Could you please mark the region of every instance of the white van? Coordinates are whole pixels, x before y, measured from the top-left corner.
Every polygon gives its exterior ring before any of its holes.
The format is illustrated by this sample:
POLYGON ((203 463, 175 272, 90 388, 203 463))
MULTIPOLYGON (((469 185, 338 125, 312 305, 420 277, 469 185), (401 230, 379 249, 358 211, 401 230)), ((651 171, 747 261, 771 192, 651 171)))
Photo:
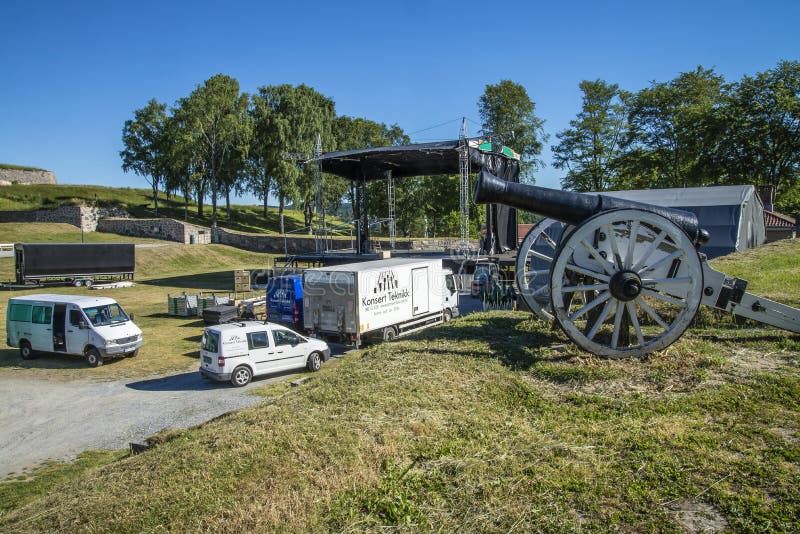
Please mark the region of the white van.
POLYGON ((233 386, 240 387, 249 383, 252 377, 265 374, 306 367, 310 372, 319 370, 323 361, 328 361, 332 352, 325 341, 313 338, 308 338, 280 325, 266 322, 246 321, 237 323, 230 323, 206 327, 203 334, 201 344, 201 365, 199 370, 202 376, 220 381, 230 381, 233 386))
POLYGON ((118 303, 111 298, 52 294, 39 294, 9 298, 6 318, 7 344, 12 347, 19 347, 22 359, 30 359, 39 351, 85 356, 90 366, 100 366, 106 356, 136 356, 143 343, 142 333, 118 303))

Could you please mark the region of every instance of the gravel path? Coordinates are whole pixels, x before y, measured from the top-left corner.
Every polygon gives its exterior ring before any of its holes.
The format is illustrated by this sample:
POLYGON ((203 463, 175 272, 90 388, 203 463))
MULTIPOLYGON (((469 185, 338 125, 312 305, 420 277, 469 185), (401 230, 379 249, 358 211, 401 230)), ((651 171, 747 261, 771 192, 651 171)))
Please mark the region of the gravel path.
POLYGON ((0 475, 1 479, 50 459, 70 461, 84 450, 126 448, 130 442, 141 442, 162 429, 188 427, 206 421, 229 411, 259 403, 262 397, 247 393, 252 387, 279 380, 286 375, 259 379, 245 388, 234 388, 226 383, 220 384, 201 378, 198 372, 192 371, 179 374, 144 380, 124 380, 104 382, 88 381, 63 382, 7 375, 0 378, 0 475))

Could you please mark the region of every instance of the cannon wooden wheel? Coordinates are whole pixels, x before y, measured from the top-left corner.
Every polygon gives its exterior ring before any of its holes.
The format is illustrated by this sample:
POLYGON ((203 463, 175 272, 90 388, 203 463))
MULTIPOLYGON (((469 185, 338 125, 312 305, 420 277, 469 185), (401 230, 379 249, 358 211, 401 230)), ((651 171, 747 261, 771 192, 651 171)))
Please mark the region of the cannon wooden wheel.
POLYGON ((549 218, 541 221, 528 232, 520 247, 516 262, 516 279, 521 297, 531 311, 544 321, 551 322, 554 318, 551 312, 549 288, 549 280, 551 265, 561 237, 568 230, 563 223, 549 218))
POLYGON ((690 238, 675 224, 660 215, 636 209, 623 209, 598 213, 584 222, 562 240, 554 256, 549 284, 552 312, 561 328, 578 346, 594 354, 611 358, 638 357, 665 348, 678 339, 691 323, 701 302, 703 286, 703 271, 700 259, 690 238), (584 294, 584 299, 571 298, 577 293, 584 294))

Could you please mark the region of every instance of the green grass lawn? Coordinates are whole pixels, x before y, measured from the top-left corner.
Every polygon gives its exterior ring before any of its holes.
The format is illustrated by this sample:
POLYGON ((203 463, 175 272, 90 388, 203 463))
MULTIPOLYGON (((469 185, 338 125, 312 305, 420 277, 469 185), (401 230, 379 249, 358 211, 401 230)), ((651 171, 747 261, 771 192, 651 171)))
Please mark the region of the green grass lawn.
MULTIPOLYGON (((388 529, 455 532, 678 531, 720 530, 797 532, 800 528, 800 336, 768 328, 734 326, 728 318, 708 313, 671 348, 640 360, 608 361, 580 352, 559 332, 521 312, 499 311, 471 315, 402 340, 370 347, 324 368, 299 388, 284 382, 252 387, 266 397, 262 403, 188 430, 162 432, 153 439, 157 447, 136 457, 107 458, 57 477, 52 466, 43 475, 54 481, 31 490, 30 481, 8 481, 0 498, 0 530, 11 531, 384 531, 388 529)), ((767 273, 783 264, 789 273, 800 261, 800 242, 794 241, 714 262, 725 271, 751 275, 751 291, 780 292, 780 301, 799 302, 800 278, 787 275, 776 281, 767 273)), ((153 258, 143 259, 143 271, 151 277, 157 268, 153 258)), ((163 277, 184 260, 176 250, 163 277)), ((178 325, 175 338, 186 337, 178 325)))
MULTIPOLYGON (((155 216, 151 189, 119 188, 85 185, 32 185, 13 185, 0 187, 0 210, 23 210, 52 209, 62 205, 93 205, 122 208, 136 218, 147 218, 155 216)), ((227 215, 224 199, 218 204, 218 225, 244 232, 274 234, 278 232, 279 222, 277 207, 271 206, 265 219, 261 206, 231 205, 231 222, 227 223, 227 215)), ((159 194, 159 216, 184 220, 184 204, 182 196, 174 196, 168 200, 163 192, 159 194)), ((211 204, 207 203, 204 209, 204 217, 198 217, 196 203, 190 201, 187 222, 204 226, 211 225, 211 204)), ((304 227, 304 222, 302 212, 294 210, 285 210, 285 231, 291 231, 304 227)), ((341 224, 336 218, 329 217, 330 224, 341 224)))

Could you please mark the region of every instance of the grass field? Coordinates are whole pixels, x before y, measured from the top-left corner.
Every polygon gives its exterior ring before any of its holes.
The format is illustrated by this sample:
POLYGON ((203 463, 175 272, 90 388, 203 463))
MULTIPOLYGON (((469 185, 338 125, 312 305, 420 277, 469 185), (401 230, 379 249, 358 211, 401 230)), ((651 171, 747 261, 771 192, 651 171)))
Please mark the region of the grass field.
MULTIPOLYGON (((63 205, 93 205, 122 208, 136 218, 148 218, 154 216, 152 191, 148 189, 120 188, 84 185, 33 185, 13 185, 0 187, 0 210, 25 210, 50 209, 63 205)), ((231 224, 226 221, 227 213, 224 200, 218 206, 218 225, 244 232, 274 234, 278 232, 279 222, 277 207, 271 206, 267 218, 263 217, 262 208, 258 206, 231 205, 231 224)), ((169 200, 164 193, 159 193, 159 216, 184 220, 183 196, 174 196, 169 200)), ((211 205, 206 203, 203 218, 198 217, 196 203, 190 202, 187 222, 204 226, 210 226, 211 205)), ((294 210, 285 210, 285 231, 291 231, 304 227, 304 222, 302 212, 294 210)), ((330 224, 339 224, 335 218, 329 217, 330 224)))
MULTIPOLYGON (((50 467, 26 480, 0 484, 0 530, 19 532, 62 531, 361 531, 408 530, 520 532, 607 531, 699 531, 716 530, 797 532, 800 528, 800 336, 762 327, 736 328, 728 318, 705 312, 695 327, 669 349, 641 360, 609 361, 590 356, 565 343, 564 336, 523 312, 476 313, 398 342, 370 347, 324 369, 299 388, 283 383, 260 387, 264 402, 189 430, 164 432, 154 438, 156 448, 134 457, 100 456, 79 466, 50 467), (41 476, 54 483, 35 486, 41 476)), ((800 302, 800 278, 792 274, 800 261, 800 242, 784 242, 715 262, 726 272, 750 275, 752 292, 769 294, 784 302, 800 302)), ((183 264, 181 251, 170 252, 169 270, 183 264)), ((152 277, 155 257, 142 257, 142 270, 152 277)))

